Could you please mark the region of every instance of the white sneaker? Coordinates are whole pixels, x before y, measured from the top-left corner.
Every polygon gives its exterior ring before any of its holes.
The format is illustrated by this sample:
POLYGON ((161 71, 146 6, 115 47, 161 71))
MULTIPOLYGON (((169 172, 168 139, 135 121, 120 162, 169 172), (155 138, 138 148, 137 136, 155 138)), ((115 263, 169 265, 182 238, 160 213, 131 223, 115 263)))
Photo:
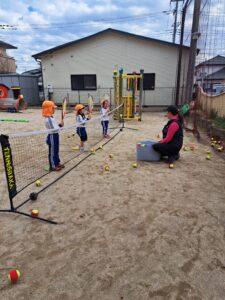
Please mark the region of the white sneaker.
POLYGON ((80 147, 80 151, 83 152, 88 152, 88 149, 84 147, 80 147))

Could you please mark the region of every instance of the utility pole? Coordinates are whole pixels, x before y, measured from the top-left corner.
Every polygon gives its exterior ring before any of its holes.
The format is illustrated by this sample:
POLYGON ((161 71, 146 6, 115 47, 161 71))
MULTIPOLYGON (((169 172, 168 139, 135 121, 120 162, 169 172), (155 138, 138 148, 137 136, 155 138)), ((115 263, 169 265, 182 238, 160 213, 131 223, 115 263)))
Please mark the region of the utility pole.
POLYGON ((187 9, 190 4, 192 0, 186 0, 182 10, 181 27, 181 31, 179 48, 178 61, 177 69, 176 84, 176 88, 175 103, 177 107, 180 103, 181 104, 179 100, 180 96, 180 83, 181 71, 182 63, 183 45, 184 31, 186 15, 187 9))
POLYGON ((184 1, 182 0, 172 0, 169 2, 176 2, 176 6, 174 10, 175 18, 175 20, 173 26, 174 27, 173 32, 173 43, 177 42, 176 41, 177 24, 178 8, 179 4, 178 6, 179 1, 184 1))
POLYGON ((200 11, 201 5, 201 0, 195 0, 194 5, 193 20, 192 25, 191 40, 189 56, 189 60, 187 76, 186 82, 187 82, 186 86, 185 101, 189 103, 192 99, 193 88, 194 80, 195 64, 197 52, 197 43, 199 36, 200 38, 200 33, 198 32, 199 26, 200 11))

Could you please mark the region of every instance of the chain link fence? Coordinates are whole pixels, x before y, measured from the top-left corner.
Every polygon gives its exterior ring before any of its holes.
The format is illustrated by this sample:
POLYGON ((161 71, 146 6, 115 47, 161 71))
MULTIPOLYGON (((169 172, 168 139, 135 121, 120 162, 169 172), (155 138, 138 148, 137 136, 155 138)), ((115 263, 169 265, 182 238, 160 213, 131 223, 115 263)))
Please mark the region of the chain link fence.
MULTIPOLYGON (((69 88, 54 88, 51 94, 48 89, 45 89, 45 96, 53 100, 56 104, 60 105, 65 97, 68 97, 69 105, 72 106, 78 103, 81 103, 87 106, 90 95, 94 101, 94 105, 100 106, 102 99, 106 97, 109 101, 111 106, 113 105, 114 101, 114 87, 109 87, 107 88, 98 88, 97 90, 89 91, 74 91, 69 88)), ((174 104, 175 98, 175 87, 157 87, 153 90, 143 90, 143 107, 162 106, 166 106, 174 104)))

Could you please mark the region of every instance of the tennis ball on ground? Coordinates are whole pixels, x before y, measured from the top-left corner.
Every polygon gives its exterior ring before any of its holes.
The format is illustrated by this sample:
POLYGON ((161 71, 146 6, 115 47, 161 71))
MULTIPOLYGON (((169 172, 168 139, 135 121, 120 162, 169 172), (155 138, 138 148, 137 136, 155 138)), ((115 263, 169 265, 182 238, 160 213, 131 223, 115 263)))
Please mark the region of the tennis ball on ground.
POLYGON ((101 145, 100 144, 99 149, 103 149, 103 146, 101 145))
POLYGON ((223 151, 223 147, 218 147, 217 150, 218 152, 222 152, 223 151))
POLYGON ((33 216, 37 217, 39 215, 39 211, 36 209, 32 209, 31 214, 31 216, 33 216))
POLYGON ((113 159, 111 158, 113 158, 113 154, 109 154, 109 158, 113 159))
POLYGON ((92 154, 95 154, 95 149, 93 148, 91 148, 90 151, 92 154))
POLYGON ((39 180, 38 179, 35 183, 37 187, 40 187, 42 184, 43 183, 39 180))
POLYGON ((188 147, 184 146, 183 149, 183 151, 188 151, 188 147))
POLYGON ((211 160, 211 156, 209 155, 207 155, 206 158, 206 160, 211 160))
POLYGON ((108 165, 105 165, 104 169, 105 171, 109 171, 110 169, 108 165))
POLYGON ((44 171, 49 172, 50 171, 50 167, 51 166, 47 165, 45 166, 44 167, 44 171))
POLYGON ((210 150, 206 150, 207 155, 208 154, 211 154, 211 151, 210 150))
POLYGON ((172 169, 174 169, 174 164, 170 163, 172 164, 169 164, 169 168, 172 169))
POLYGON ((9 279, 11 283, 18 283, 16 282, 20 279, 21 275, 20 271, 15 269, 14 269, 10 270, 10 271, 8 275, 8 279, 9 279))
POLYGON ((137 168, 138 166, 138 164, 137 163, 133 163, 132 166, 133 168, 137 168))

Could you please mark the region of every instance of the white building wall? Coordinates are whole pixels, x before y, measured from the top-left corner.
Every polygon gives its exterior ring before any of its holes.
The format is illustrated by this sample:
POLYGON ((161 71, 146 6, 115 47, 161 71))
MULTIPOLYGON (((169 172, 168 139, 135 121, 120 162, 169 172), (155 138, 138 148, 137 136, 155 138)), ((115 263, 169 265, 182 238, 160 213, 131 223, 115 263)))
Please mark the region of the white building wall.
POLYGON ((144 105, 163 105, 171 104, 172 98, 171 99, 172 91, 175 86, 176 73, 177 69, 178 47, 162 44, 155 42, 128 36, 117 33, 107 33, 88 39, 48 55, 42 56, 42 63, 44 83, 46 88, 48 84, 52 84, 53 88, 67 89, 71 89, 71 74, 97 74, 97 84, 98 88, 108 88, 113 87, 113 70, 122 67, 125 73, 129 73, 143 69, 145 73, 156 73, 155 87, 155 91, 145 91, 144 96, 144 105))

